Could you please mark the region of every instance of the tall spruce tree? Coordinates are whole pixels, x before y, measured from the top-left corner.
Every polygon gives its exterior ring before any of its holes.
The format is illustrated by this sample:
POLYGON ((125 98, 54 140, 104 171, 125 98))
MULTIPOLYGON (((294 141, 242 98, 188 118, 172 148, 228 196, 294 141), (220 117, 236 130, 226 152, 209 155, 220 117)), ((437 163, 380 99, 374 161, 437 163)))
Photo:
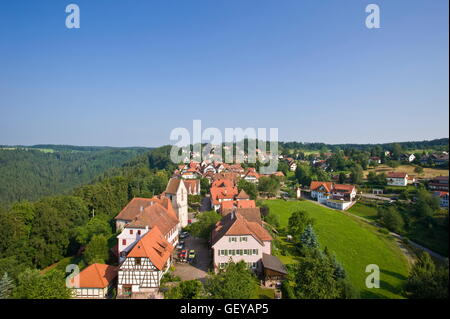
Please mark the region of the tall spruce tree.
POLYGON ((302 247, 306 247, 311 249, 318 248, 319 244, 317 240, 317 237, 311 224, 308 224, 305 229, 300 238, 300 240, 302 247))
POLYGON ((15 287, 15 285, 13 279, 9 277, 7 273, 5 272, 3 276, 0 280, 0 299, 8 299, 12 292, 15 287))

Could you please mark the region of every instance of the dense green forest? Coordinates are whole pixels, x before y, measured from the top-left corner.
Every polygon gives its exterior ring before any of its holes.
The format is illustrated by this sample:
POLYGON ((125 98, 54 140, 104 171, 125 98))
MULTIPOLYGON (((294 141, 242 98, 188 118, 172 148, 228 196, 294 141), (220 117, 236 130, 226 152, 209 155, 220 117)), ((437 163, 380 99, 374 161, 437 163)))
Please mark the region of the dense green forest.
MULTIPOLYGON (((66 257, 77 255, 81 246, 87 246, 83 262, 92 262, 91 256, 98 258, 97 252, 90 248, 104 240, 103 246, 100 245, 99 249, 107 252, 115 241, 113 218, 133 197, 138 196, 150 197, 165 190, 171 171, 158 168, 169 163, 162 160, 168 158, 169 146, 145 152, 117 168, 113 168, 97 178, 95 182, 76 188, 68 194, 44 197, 35 202, 23 201, 13 203, 8 210, 0 208, 0 274, 6 273, 16 283, 23 285, 22 280, 38 280, 29 269, 42 269, 66 257)), ((26 294, 16 297, 23 298, 30 297, 26 294)), ((46 277, 39 279, 45 281, 46 277)), ((173 169, 169 164, 168 169, 173 169)))
POLYGON ((449 151, 449 138, 442 138, 426 141, 416 141, 392 143, 370 144, 336 144, 314 143, 288 142, 279 142, 279 150, 288 150, 290 149, 310 151, 335 151, 339 149, 342 150, 364 150, 368 151, 374 148, 380 148, 384 150, 392 150, 397 145, 406 151, 419 150, 424 150, 449 151))
POLYGON ((111 168, 120 166, 129 160, 149 150, 142 148, 86 147, 59 145, 37 145, 29 147, 0 147, 0 204, 4 206, 16 201, 25 200, 36 200, 44 196, 66 193, 76 187, 87 183, 111 168))

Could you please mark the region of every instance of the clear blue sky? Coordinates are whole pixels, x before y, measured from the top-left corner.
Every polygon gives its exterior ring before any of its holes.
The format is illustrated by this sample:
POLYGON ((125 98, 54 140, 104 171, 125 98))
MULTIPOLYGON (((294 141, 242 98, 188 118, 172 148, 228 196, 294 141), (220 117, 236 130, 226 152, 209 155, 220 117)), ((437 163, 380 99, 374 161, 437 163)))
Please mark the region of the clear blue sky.
POLYGON ((0 144, 35 144, 39 143, 126 146, 155 146, 168 144, 170 131, 176 127, 192 128, 192 119, 201 119, 204 127, 278 127, 280 140, 335 143, 370 143, 429 139, 447 137, 449 128, 448 57, 448 0, 397 0, 393 1, 359 0, 137 0, 5 0, 0 2, 0 144), (71 3, 77 3, 81 10, 81 28, 69 30, 65 26, 65 6, 71 3), (368 3, 378 3, 381 9, 381 29, 367 29, 365 8, 368 3))

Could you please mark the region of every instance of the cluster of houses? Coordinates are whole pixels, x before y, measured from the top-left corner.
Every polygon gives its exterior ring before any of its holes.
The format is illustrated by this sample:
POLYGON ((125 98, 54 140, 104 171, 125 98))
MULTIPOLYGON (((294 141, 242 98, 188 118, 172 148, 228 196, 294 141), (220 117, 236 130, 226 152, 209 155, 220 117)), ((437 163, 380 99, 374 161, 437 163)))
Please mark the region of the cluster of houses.
POLYGON ((199 176, 210 179, 211 206, 222 218, 212 231, 210 243, 212 250, 214 270, 223 269, 230 260, 237 262, 242 260, 263 279, 264 284, 268 286, 276 285, 288 273, 277 257, 271 255, 272 236, 264 227, 259 208, 244 190, 238 191, 237 184, 240 178, 259 175, 254 169, 244 170, 239 164, 227 165, 218 162, 204 163, 191 162, 180 166, 169 181, 165 191, 161 194, 150 198, 133 198, 119 213, 114 219, 117 232, 117 245, 113 249, 118 265, 92 264, 84 269, 72 279, 73 287, 72 291, 75 298, 108 298, 115 287, 118 298, 162 298, 159 288, 162 276, 168 271, 173 261, 175 248, 178 243, 181 229, 188 224, 188 194, 196 195, 200 193, 199 176))
POLYGON ((210 193, 212 205, 215 210, 221 214, 222 218, 215 226, 211 235, 211 246, 213 253, 213 260, 214 270, 224 269, 230 261, 236 262, 243 261, 247 264, 248 268, 253 270, 262 278, 263 284, 267 287, 274 287, 278 285, 283 278, 287 275, 287 271, 279 259, 271 254, 273 238, 264 226, 265 224, 261 217, 260 209, 244 190, 238 191, 237 184, 231 179, 223 178, 219 175, 211 184, 210 193))
MULTIPOLYGON (((205 160, 201 162, 192 161, 178 166, 173 175, 184 180, 187 186, 189 194, 195 195, 200 194, 200 178, 207 178, 211 184, 215 180, 222 178, 236 182, 241 179, 254 183, 258 183, 260 177, 270 175, 259 174, 254 167, 243 168, 240 163, 229 164, 218 161, 205 160)), ((277 171, 273 175, 284 177, 284 173, 277 171)))
POLYGON ((117 237, 118 243, 114 250, 119 266, 114 266, 99 264, 93 264, 84 269, 71 280, 74 284, 73 293, 74 298, 104 298, 109 296, 113 288, 117 287, 117 298, 141 297, 146 298, 161 298, 159 291, 160 282, 162 277, 168 270, 173 260, 173 251, 178 242, 180 230, 188 224, 187 197, 188 193, 184 180, 177 178, 171 178, 165 191, 161 194, 152 198, 133 198, 115 218, 116 230, 120 232, 117 237))

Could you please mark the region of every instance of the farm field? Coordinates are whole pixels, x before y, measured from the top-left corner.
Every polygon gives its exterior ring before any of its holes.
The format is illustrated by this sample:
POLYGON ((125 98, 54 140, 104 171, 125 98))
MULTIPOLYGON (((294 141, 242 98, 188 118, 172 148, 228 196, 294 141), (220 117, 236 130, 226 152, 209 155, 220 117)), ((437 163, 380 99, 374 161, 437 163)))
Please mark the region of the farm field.
MULTIPOLYGON (((342 212, 323 207, 308 201, 286 201, 278 200, 265 200, 264 203, 270 207, 270 211, 279 215, 281 227, 286 227, 291 213, 296 210, 306 210, 315 221, 314 227, 322 249, 326 247, 335 254, 338 260, 343 264, 352 283, 360 290, 361 298, 403 298, 401 294, 403 285, 408 274, 409 265, 403 254, 391 236, 379 232, 377 228, 342 212), (380 289, 372 289, 366 288, 365 283, 366 276, 365 269, 368 264, 375 264, 379 266, 381 271, 380 280, 380 289)), ((296 256, 280 256, 281 261, 285 263, 295 262, 296 256)), ((288 252, 290 243, 284 242, 288 252)))
POLYGON ((422 174, 415 173, 414 170, 415 166, 411 165, 401 165, 396 168, 392 168, 386 165, 381 165, 377 167, 364 170, 364 175, 366 178, 370 171, 374 171, 377 173, 387 173, 392 171, 397 172, 405 172, 409 175, 418 178, 429 178, 443 175, 448 176, 449 174, 448 169, 425 168, 422 174))

